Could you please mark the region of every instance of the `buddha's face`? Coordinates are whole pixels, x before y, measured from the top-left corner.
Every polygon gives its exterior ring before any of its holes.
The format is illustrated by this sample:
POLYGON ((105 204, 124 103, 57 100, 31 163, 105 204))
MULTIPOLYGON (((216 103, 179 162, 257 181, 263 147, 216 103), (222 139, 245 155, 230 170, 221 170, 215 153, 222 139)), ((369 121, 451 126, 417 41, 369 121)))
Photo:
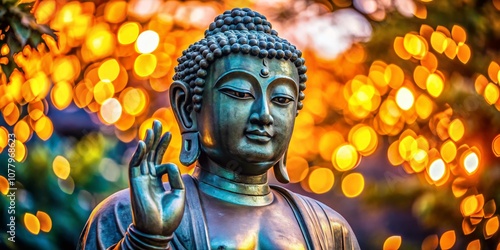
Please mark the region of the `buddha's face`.
POLYGON ((296 115, 299 89, 298 84, 298 74, 295 66, 289 61, 274 59, 261 59, 257 57, 239 54, 230 54, 215 61, 209 68, 204 89, 201 109, 197 116, 198 127, 201 137, 201 148, 203 153, 220 166, 237 170, 240 174, 249 175, 263 174, 282 157, 290 141, 296 115))

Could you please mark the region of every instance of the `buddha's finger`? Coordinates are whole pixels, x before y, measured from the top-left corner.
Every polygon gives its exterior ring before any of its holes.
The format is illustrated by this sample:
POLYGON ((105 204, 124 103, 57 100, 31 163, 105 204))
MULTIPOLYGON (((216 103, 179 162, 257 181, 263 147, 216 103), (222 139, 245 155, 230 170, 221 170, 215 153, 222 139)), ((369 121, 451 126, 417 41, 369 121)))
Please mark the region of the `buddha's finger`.
POLYGON ((152 149, 153 141, 153 137, 154 135, 152 130, 147 128, 145 138, 144 140, 146 148, 145 149, 148 155, 152 149))
POLYGON ((162 131, 162 127, 161 122, 157 121, 159 120, 155 120, 154 119, 152 128, 153 130, 153 144, 152 142, 151 152, 148 156, 148 161, 153 162, 156 154, 155 153, 156 150, 161 137, 162 131))
POLYGON ((178 168, 175 164, 171 163, 166 163, 168 164, 164 164, 157 166, 156 170, 159 177, 166 173, 168 176, 169 183, 172 190, 172 191, 179 190, 184 190, 184 184, 182 180, 180 172, 178 168))
POLYGON ((131 177, 134 177, 140 175, 140 171, 139 167, 145 155, 145 152, 146 144, 141 140, 138 145, 137 148, 132 157, 129 164, 129 173, 131 177))
POLYGON ((157 147, 155 154, 156 154, 155 157, 154 162, 156 165, 160 164, 167 149, 171 140, 171 134, 170 132, 166 132, 162 137, 157 147))

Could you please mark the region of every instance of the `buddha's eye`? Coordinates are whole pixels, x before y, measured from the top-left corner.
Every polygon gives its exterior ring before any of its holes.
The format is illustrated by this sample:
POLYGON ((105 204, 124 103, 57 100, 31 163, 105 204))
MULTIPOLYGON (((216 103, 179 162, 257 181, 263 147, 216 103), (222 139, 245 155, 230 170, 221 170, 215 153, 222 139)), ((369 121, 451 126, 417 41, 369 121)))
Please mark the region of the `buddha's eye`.
POLYGON ((247 92, 238 91, 233 89, 225 88, 224 89, 220 89, 221 92, 231 97, 238 99, 249 99, 253 98, 253 95, 251 93, 247 92))
POLYGON ((285 105, 289 104, 289 103, 294 101, 293 99, 288 97, 282 96, 277 96, 272 99, 273 102, 276 103, 280 105, 285 105))

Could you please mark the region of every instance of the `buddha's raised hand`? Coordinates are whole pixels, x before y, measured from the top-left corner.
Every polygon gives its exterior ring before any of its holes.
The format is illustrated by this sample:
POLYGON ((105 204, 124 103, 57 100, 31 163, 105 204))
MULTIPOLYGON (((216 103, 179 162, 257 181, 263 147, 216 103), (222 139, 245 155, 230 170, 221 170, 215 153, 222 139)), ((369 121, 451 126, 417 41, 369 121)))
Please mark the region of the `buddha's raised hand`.
POLYGON ((161 136, 162 128, 161 123, 155 120, 153 123, 153 129, 148 129, 144 141, 140 140, 136 150, 130 162, 129 171, 129 180, 133 221, 134 227, 141 232, 146 234, 153 235, 171 236, 180 223, 184 211, 185 201, 185 191, 183 182, 178 167, 173 163, 160 164, 164 154, 171 140, 171 134, 168 132, 161 136), (162 176, 167 173, 171 189, 167 191, 164 187, 162 181, 162 176))

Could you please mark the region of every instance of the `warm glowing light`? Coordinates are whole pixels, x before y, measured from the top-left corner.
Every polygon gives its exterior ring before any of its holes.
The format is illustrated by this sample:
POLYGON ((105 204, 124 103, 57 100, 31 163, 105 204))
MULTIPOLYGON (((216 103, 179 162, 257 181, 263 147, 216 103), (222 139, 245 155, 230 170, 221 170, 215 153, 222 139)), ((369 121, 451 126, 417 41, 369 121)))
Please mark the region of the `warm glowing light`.
POLYGON ((405 160, 409 160, 414 156, 418 149, 418 144, 416 140, 412 136, 408 135, 401 139, 399 143, 399 153, 401 157, 405 160))
POLYGON ((121 25, 118 31, 118 36, 117 34, 118 41, 120 44, 124 44, 125 45, 130 44, 136 41, 137 37, 139 36, 140 28, 139 24, 135 22, 128 22, 121 25))
POLYGON ((35 235, 37 235, 40 231, 40 222, 38 218, 34 215, 30 213, 25 213, 24 218, 24 224, 27 230, 31 233, 35 235))
POLYGON ((388 159, 390 163, 394 166, 397 166, 403 163, 404 161, 404 159, 400 156, 399 149, 399 140, 397 140, 390 145, 388 150, 387 153, 388 159))
POLYGON ((312 170, 309 175, 308 184, 309 189, 313 192, 319 194, 325 193, 329 191, 333 186, 334 182, 334 177, 333 173, 330 169, 321 167, 317 167, 312 170))
POLYGON ((402 87, 397 91, 396 96, 396 102, 400 108, 404 110, 408 110, 413 106, 414 102, 414 96, 412 92, 407 88, 406 87, 402 87))
POLYGON ((446 172, 446 167, 444 161, 441 159, 435 159, 430 165, 427 171, 431 179, 436 182, 442 179, 444 176, 446 172))
POLYGON ((50 217, 47 213, 40 211, 39 210, 36 214, 36 216, 38 219, 40 223, 40 230, 44 232, 48 232, 51 230, 52 226, 52 221, 50 217))
POLYGON ((477 212, 477 211, 479 207, 479 202, 476 197, 475 195, 470 195, 462 200, 460 207, 462 215, 465 217, 469 216, 477 212))
POLYGON ((8 142, 8 135, 9 133, 5 127, 1 126, 0 127, 0 152, 7 146, 8 142))
POLYGON ((51 136, 53 132, 53 124, 51 120, 46 116, 43 116, 36 122, 34 131, 36 132, 40 139, 44 140, 44 141, 48 140, 51 136))
POLYGON ((38 6, 35 12, 33 13, 36 19, 37 23, 44 24, 48 22, 52 18, 54 13, 56 9, 56 2, 53 0, 47 0, 39 2, 38 6))
POLYGON ((28 123, 23 119, 16 123, 16 124, 14 127, 14 132, 16 136, 16 140, 18 140, 24 143, 28 140, 29 140, 32 134, 31 132, 32 132, 30 128, 28 123))
POLYGON ((95 99, 97 103, 102 105, 105 101, 112 97, 113 97, 114 93, 115 93, 114 86, 112 83, 105 81, 99 81, 95 86, 93 90, 94 94, 94 99, 95 99))
POLYGON ((287 169, 291 183, 297 183, 301 181, 307 177, 309 170, 309 166, 308 162, 304 158, 295 156, 287 159, 287 169))
MULTIPOLYGON (((494 154, 496 157, 500 157, 500 134, 496 135, 492 142, 492 150, 494 154)), ((0 147, 1 149, 1 144, 0 147)), ((1 139, 1 135, 0 137, 1 139)))
POLYGON ((141 54, 135 59, 134 64, 134 72, 140 77, 146 77, 152 74, 154 71, 157 65, 157 60, 155 55, 151 54, 141 54))
POLYGON ((439 53, 443 53, 446 49, 448 45, 447 43, 447 39, 446 35, 438 31, 436 31, 432 33, 431 38, 431 44, 434 49, 439 53))
POLYGON ((127 11, 127 2, 125 1, 111 1, 107 3, 104 9, 104 17, 107 22, 114 23, 119 23, 126 19, 127 11))
POLYGON ((345 142, 345 141, 341 133, 337 132, 339 131, 332 130, 327 132, 321 136, 321 138, 319 142, 319 152, 321 156, 324 160, 331 160, 333 151, 338 147, 345 142))
POLYGON ((403 40, 404 48, 414 57, 418 59, 422 59, 426 54, 428 50, 427 43, 421 36, 414 34, 410 33, 406 34, 403 40))
POLYGON ((67 179, 70 173, 70 164, 68 160, 64 157, 59 155, 55 157, 52 164, 52 168, 54 172, 57 177, 64 180, 67 179))
POLYGON ((467 246, 466 250, 481 250, 481 244, 479 239, 477 239, 472 241, 467 245, 467 246))
POLYGON ((109 30, 100 26, 94 26, 94 28, 90 31, 86 37, 85 44, 90 53, 88 56, 92 58, 102 58, 110 55, 115 49, 115 38, 113 34, 111 34, 109 30))
POLYGON ((344 144, 336 149, 332 155, 332 162, 334 167, 339 171, 347 171, 352 169, 356 167, 359 162, 360 158, 356 149, 353 145, 349 144, 344 144))
POLYGON ((7 195, 10 187, 9 182, 4 176, 0 175, 0 193, 1 193, 5 195, 7 195))
POLYGON ((454 120, 450 122, 448 129, 448 133, 451 139, 455 141, 459 141, 463 136, 465 132, 465 130, 463 122, 459 119, 454 119, 454 120))
POLYGON ((423 240, 421 248, 423 250, 428 250, 433 249, 433 250, 437 248, 439 243, 439 240, 437 235, 429 235, 423 240))
POLYGON ((426 88, 431 96, 436 97, 440 96, 443 90, 444 86, 443 80, 439 75, 435 73, 431 73, 428 77, 426 81, 426 88))
POLYGON ((488 75, 493 82, 498 83, 500 79, 498 77, 499 71, 500 73, 500 66, 497 62, 493 61, 489 64, 488 69, 488 75))
POLYGON ((120 72, 120 66, 117 60, 115 59, 108 59, 102 63, 98 70, 98 75, 100 80, 103 81, 111 82, 115 80, 118 76, 120 72))
POLYGON ((463 157, 463 165, 465 169, 468 174, 472 174, 476 172, 479 166, 479 158, 478 154, 474 151, 470 150, 465 153, 465 157, 463 157))
POLYGON ((104 121, 110 124, 117 122, 120 118, 122 114, 122 107, 120 103, 117 99, 113 98, 108 98, 110 99, 105 100, 100 108, 100 114, 104 121))
POLYGON ((27 153, 27 148, 21 141, 17 140, 15 142, 15 155, 14 159, 18 162, 22 162, 26 159, 27 153))
POLYGON ((156 32, 152 30, 148 30, 144 31, 140 34, 139 35, 136 42, 136 49, 137 49, 139 53, 146 54, 150 53, 154 51, 155 51, 159 44, 159 40, 160 38, 157 32, 156 32))
POLYGON ((68 107, 71 103, 73 99, 73 88, 71 84, 66 81, 61 81, 54 85, 54 86, 51 91, 51 98, 52 102, 57 109, 62 110, 68 107))
POLYGON ((454 160, 457 154, 457 150, 456 146, 453 142, 453 141, 448 140, 442 144, 440 149, 440 153, 443 159, 446 163, 449 163, 454 160))
POLYGON ((405 49, 404 44, 404 38, 402 37, 396 37, 393 45, 394 50, 399 57, 406 60, 410 59, 413 56, 405 49))
POLYGON ((389 236, 385 241, 383 245, 383 250, 396 250, 400 248, 402 241, 401 236, 389 236))
POLYGON ((384 72, 384 78, 386 82, 391 88, 395 89, 399 88, 402 84, 404 80, 404 73, 402 69, 398 66, 394 64, 389 64, 391 65, 388 65, 384 72))
POLYGON ((433 103, 432 101, 427 95, 423 94, 417 98, 415 105, 415 108, 416 112, 420 119, 426 119, 432 114, 433 110, 433 103))
POLYGON ((357 196, 360 195, 364 188, 365 181, 363 175, 359 173, 351 173, 343 178, 341 186, 342 186, 342 190, 345 196, 349 198, 352 198, 357 196))
POLYGON ((498 216, 497 216, 490 218, 486 223, 484 227, 484 235, 486 238, 490 238, 492 236, 498 231, 499 225, 499 221, 498 216))
POLYGON ((442 249, 450 249, 454 246, 456 239, 456 235, 454 230, 449 230, 442 234, 439 244, 440 243, 441 250, 442 249))
POLYGON ((366 156, 371 154, 376 149, 378 142, 377 134, 371 127, 361 124, 352 128, 349 134, 349 141, 356 149, 360 154, 366 156))
POLYGON ((500 93, 499 89, 497 85, 493 83, 488 83, 485 88, 483 94, 485 99, 487 103, 491 105, 496 103, 498 101, 500 94, 500 93))
POLYGON ((146 102, 147 102, 145 93, 142 89, 132 88, 126 88, 122 93, 122 95, 120 95, 120 99, 122 100, 123 106, 124 111, 131 115, 135 115, 134 116, 138 115, 143 112, 146 106, 146 102))

